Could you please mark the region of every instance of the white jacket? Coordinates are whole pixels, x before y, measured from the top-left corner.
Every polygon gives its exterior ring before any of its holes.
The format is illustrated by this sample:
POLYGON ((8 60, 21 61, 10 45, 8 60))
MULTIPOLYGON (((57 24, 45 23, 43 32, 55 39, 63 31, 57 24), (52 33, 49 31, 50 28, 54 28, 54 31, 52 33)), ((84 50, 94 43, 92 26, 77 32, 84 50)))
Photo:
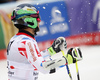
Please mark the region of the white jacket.
POLYGON ((49 73, 49 71, 44 69, 45 68, 41 67, 41 64, 43 60, 44 62, 43 56, 48 56, 46 55, 50 56, 47 50, 44 51, 46 52, 40 52, 39 48, 38 47, 37 43, 33 35, 25 31, 20 31, 20 32, 16 34, 16 35, 12 37, 9 43, 7 50, 7 56, 8 72, 8 80, 37 80, 38 76, 38 71, 42 72, 43 73, 49 73))

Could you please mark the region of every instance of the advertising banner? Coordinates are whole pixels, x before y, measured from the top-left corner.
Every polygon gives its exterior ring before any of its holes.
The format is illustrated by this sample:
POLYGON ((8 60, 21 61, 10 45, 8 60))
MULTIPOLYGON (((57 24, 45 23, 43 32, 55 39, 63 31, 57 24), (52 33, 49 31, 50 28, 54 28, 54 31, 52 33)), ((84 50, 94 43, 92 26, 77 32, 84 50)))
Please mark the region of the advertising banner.
POLYGON ((4 35, 1 23, 1 16, 0 19, 0 49, 4 49, 5 47, 5 41, 4 43, 5 39, 4 41, 4 35))
POLYGON ((68 11, 68 14, 70 23, 71 33, 70 31, 71 35, 82 34, 86 33, 91 32, 99 31, 100 33, 100 0, 66 0, 67 7, 68 11))
POLYGON ((64 36, 65 37, 70 35, 70 29, 68 19, 68 17, 66 5, 64 1, 59 1, 57 2, 53 2, 44 4, 36 5, 35 5, 39 11, 40 13, 41 20, 40 25, 40 31, 37 36, 36 38, 38 42, 43 41, 45 41, 55 39, 60 36, 64 36))
POLYGON ((6 56, 7 52, 6 54, 6 49, 2 49, 1 51, 0 49, 0 60, 3 60, 7 58, 7 54, 6 56))
MULTIPOLYGON (((72 36, 66 37, 65 38, 67 42, 67 48, 72 47, 80 46, 85 45, 100 45, 100 32, 94 32, 90 33, 82 34, 72 36)), ((40 42, 38 43, 40 50, 43 50, 49 47, 50 47, 53 42, 53 40, 48 40, 50 41, 40 42)))

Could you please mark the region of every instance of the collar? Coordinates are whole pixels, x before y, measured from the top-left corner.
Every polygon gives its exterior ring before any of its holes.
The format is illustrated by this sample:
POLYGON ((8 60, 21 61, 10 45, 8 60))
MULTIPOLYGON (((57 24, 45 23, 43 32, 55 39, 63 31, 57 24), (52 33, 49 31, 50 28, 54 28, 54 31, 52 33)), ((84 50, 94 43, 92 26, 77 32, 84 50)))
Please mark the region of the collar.
POLYGON ((19 30, 19 32, 15 35, 24 35, 34 39, 35 41, 34 35, 27 31, 23 30, 19 30))

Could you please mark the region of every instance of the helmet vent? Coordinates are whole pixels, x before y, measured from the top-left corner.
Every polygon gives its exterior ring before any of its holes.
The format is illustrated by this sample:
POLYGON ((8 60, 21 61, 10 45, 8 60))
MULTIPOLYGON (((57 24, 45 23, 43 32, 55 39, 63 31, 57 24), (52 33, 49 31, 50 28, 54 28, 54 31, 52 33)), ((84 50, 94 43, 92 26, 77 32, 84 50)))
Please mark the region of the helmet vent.
POLYGON ((27 22, 27 24, 32 25, 33 25, 35 24, 31 22, 27 22))

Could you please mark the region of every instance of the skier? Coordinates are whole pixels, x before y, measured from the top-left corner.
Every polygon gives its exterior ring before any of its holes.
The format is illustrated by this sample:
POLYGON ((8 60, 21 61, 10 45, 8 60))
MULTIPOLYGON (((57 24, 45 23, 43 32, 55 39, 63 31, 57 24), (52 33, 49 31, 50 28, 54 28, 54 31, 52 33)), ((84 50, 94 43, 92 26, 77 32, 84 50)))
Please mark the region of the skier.
POLYGON ((15 27, 18 28, 18 33, 11 38, 7 48, 7 58, 8 76, 8 80, 37 80, 39 72, 46 73, 50 73, 50 74, 55 72, 57 67, 58 69, 61 66, 65 66, 63 65, 74 63, 74 62, 82 59, 81 52, 79 48, 75 49, 73 48, 69 49, 67 55, 59 57, 59 58, 54 59, 50 58, 57 53, 62 52, 60 51, 67 48, 67 44, 65 38, 63 37, 58 37, 53 43, 50 47, 45 50, 40 52, 39 48, 38 47, 37 43, 35 39, 36 34, 39 30, 39 24, 41 20, 40 19, 39 12, 33 5, 29 4, 20 4, 22 5, 18 5, 13 11, 12 14, 11 19, 13 22, 15 27), (47 61, 45 58, 46 56, 48 59, 47 61), (75 54, 74 51, 77 50, 77 51, 75 54), (81 59, 76 59, 79 58, 81 59))

